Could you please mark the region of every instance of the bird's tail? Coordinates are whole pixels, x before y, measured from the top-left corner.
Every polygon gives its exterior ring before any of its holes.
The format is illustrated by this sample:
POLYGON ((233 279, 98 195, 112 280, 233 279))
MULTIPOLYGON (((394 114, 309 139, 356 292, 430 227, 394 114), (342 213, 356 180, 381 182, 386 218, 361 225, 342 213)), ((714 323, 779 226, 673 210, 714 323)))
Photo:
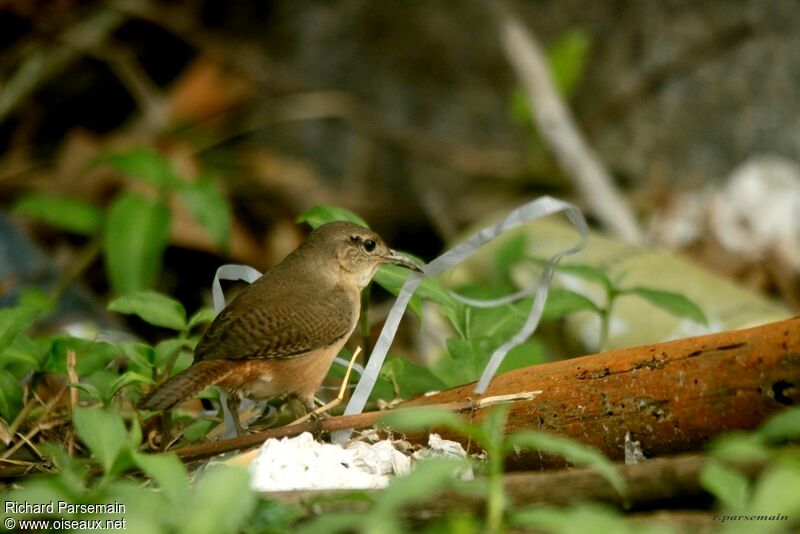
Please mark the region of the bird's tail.
POLYGON ((218 383, 229 375, 233 367, 228 360, 214 359, 216 360, 204 360, 197 362, 185 370, 173 376, 158 386, 137 402, 137 409, 156 411, 169 409, 201 392, 207 388, 218 383))

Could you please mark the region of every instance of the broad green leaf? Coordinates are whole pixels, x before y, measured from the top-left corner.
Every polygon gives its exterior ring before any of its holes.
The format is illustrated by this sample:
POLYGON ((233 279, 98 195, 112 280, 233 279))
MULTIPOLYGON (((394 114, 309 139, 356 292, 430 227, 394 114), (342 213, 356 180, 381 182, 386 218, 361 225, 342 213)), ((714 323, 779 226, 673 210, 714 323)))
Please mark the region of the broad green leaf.
POLYGON ((156 364, 160 367, 166 363, 169 358, 173 357, 182 351, 191 349, 187 344, 187 341, 179 338, 170 338, 172 339, 167 339, 158 343, 155 348, 156 356, 156 364))
POLYGON ((16 416, 22 408, 23 400, 23 391, 20 381, 8 371, 4 369, 0 369, 0 415, 6 422, 10 423, 15 420, 16 416))
POLYGON ((575 93, 584 72, 590 41, 587 33, 580 30, 570 30, 560 35, 550 46, 547 53, 548 62, 555 82, 560 91, 564 96, 569 97, 575 93))
POLYGON ((327 205, 317 205, 303 213, 294 220, 298 223, 306 222, 313 228, 317 228, 323 224, 334 221, 343 220, 368 228, 370 227, 361 217, 346 209, 337 206, 327 205))
POLYGON ((647 528, 648 525, 638 523, 634 526, 630 525, 624 515, 611 506, 594 503, 576 503, 568 507, 541 506, 518 508, 512 511, 509 520, 510 524, 519 527, 523 527, 535 532, 595 534, 658 534, 666 534, 674 532, 669 529, 647 528))
POLYGON ((40 339, 32 340, 24 335, 18 335, 4 350, 0 349, 0 368, 12 368, 12 366, 20 366, 16 369, 11 369, 19 374, 19 367, 25 372, 30 371, 38 371, 42 370, 44 361, 49 349, 49 342, 45 339, 40 339))
POLYGON ((800 439, 800 407, 789 407, 770 416, 757 430, 757 434, 766 440, 774 442, 796 440, 800 439))
POLYGON ((141 148, 113 154, 104 159, 103 162, 120 173, 127 177, 149 182, 161 187, 169 188, 179 185, 182 181, 170 162, 164 156, 149 148, 141 148))
POLYGON ((723 464, 717 460, 711 459, 704 466, 700 474, 699 480, 702 487, 710 493, 726 508, 730 510, 742 510, 746 504, 749 492, 749 481, 743 474, 723 464))
POLYGON ((395 478, 387 488, 377 497, 376 508, 376 515, 384 516, 393 512, 405 505, 415 502, 419 502, 428 499, 452 485, 459 470, 468 465, 466 461, 456 461, 449 459, 430 459, 417 465, 415 469, 407 475, 395 478))
POLYGON ((758 432, 735 431, 724 434, 713 439, 708 448, 714 458, 733 464, 765 461, 769 458, 770 452, 768 447, 764 440, 758 432))
POLYGON ((180 331, 187 329, 186 313, 182 304, 169 296, 153 291, 141 291, 124 295, 113 300, 108 306, 108 310, 126 314, 134 314, 150 324, 180 331))
POLYGON ((171 454, 145 454, 136 452, 133 456, 134 463, 146 474, 157 483, 159 487, 174 506, 185 506, 189 495, 189 487, 187 473, 183 463, 175 456, 171 454))
POLYGON ((130 341, 119 344, 119 348, 129 360, 129 369, 134 370, 140 373, 145 373, 150 372, 155 364, 156 358, 155 349, 149 345, 143 343, 130 341))
POLYGON ((170 223, 170 209, 164 202, 152 202, 132 193, 124 193, 116 198, 110 208, 107 225, 104 233, 103 250, 107 273, 114 291, 118 294, 125 294, 150 288, 154 283, 161 269, 163 253, 168 243, 170 223))
POLYGON ((109 473, 120 452, 127 444, 127 433, 122 419, 118 413, 96 408, 87 408, 76 406, 73 413, 73 423, 79 437, 87 446, 101 465, 105 473, 109 473))
POLYGON ((646 300, 652 304, 678 317, 685 317, 700 324, 707 325, 707 320, 701 309, 692 301, 686 297, 680 294, 668 291, 657 290, 643 287, 636 287, 628 289, 621 290, 619 294, 634 294, 646 300))
POLYGON ((538 450, 543 453, 561 456, 574 465, 591 467, 600 473, 617 491, 621 495, 626 495, 626 486, 624 480, 611 461, 595 448, 567 438, 536 431, 525 431, 510 435, 506 441, 506 450, 511 452, 518 448, 538 450))
POLYGON ((189 505, 185 509, 186 514, 182 531, 198 534, 212 534, 232 532, 236 532, 247 519, 255 504, 256 496, 249 486, 249 476, 246 470, 223 466, 217 466, 206 471, 197 483, 189 505))
POLYGON ((591 300, 585 296, 567 289, 557 288, 551 288, 548 293, 548 296, 542 316, 542 320, 548 320, 559 319, 580 311, 588 310, 599 311, 598 306, 591 300))
POLYGON ((92 384, 85 382, 79 382, 77 383, 70 383, 69 386, 79 390, 87 394, 91 400, 104 401, 103 395, 97 387, 92 384))
POLYGON ((52 195, 35 193, 22 196, 15 204, 14 211, 39 219, 51 225, 75 234, 86 235, 94 235, 101 229, 104 219, 104 215, 101 209, 94 205, 85 201, 52 195))
POLYGON ((409 398, 430 391, 438 391, 445 389, 445 385, 426 367, 415 364, 407 359, 396 356, 390 355, 384 364, 381 370, 381 375, 385 377, 391 376, 393 380, 398 386, 401 398, 409 398))
MULTIPOLYGON (((796 521, 800 510, 800 465, 795 457, 794 461, 780 461, 770 464, 758 479, 753 490, 753 495, 747 511, 755 515, 776 515, 783 514, 796 521)), ((783 530, 775 529, 776 533, 783 530)))
POLYGON ((203 178, 194 183, 184 182, 177 191, 194 217, 206 230, 220 249, 227 250, 229 243, 231 219, 230 206, 227 199, 218 183, 210 178, 203 178))
POLYGON ((192 315, 189 321, 187 329, 190 330, 200 325, 205 324, 209 324, 214 320, 216 316, 216 312, 211 308, 206 307, 198 310, 192 315))
POLYGON ((39 314, 39 310, 28 307, 17 307, 13 308, 0 309, 0 348, 4 348, 10 345, 18 335, 28 329, 39 314))

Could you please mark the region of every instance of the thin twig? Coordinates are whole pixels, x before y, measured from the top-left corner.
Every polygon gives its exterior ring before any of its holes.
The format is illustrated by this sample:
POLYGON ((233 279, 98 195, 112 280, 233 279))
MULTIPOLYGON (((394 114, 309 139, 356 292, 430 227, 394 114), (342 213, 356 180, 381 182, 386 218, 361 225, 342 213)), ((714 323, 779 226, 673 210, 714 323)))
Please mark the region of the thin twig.
POLYGON ((590 209, 610 231, 632 243, 643 243, 643 234, 630 207, 614 187, 612 178, 597 155, 580 132, 569 109, 559 94, 540 46, 533 33, 527 28, 505 7, 494 9, 498 16, 501 38, 506 54, 526 92, 534 119, 543 140, 554 155, 567 176, 573 180, 584 201, 590 209))

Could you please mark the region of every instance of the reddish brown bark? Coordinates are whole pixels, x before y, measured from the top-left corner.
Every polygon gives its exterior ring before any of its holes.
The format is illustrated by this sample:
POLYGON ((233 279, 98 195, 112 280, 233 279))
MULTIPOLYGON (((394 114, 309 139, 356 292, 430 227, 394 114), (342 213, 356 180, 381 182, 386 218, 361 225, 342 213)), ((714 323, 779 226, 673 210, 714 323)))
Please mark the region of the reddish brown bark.
MULTIPOLYGON (((800 401, 800 317, 753 328, 619 350, 520 369, 495 377, 485 396, 540 390, 542 394, 531 400, 514 402, 509 411, 507 430, 537 429, 571 437, 597 447, 613 459, 624 458, 624 435, 630 430, 633 439, 640 441, 646 457, 697 450, 711 437, 730 430, 754 428, 773 412, 800 401)), ((437 395, 413 400, 403 405, 450 403, 470 397, 474 386, 470 384, 445 391, 437 395)), ((534 468, 551 462, 529 452, 511 460, 518 467, 534 468)))

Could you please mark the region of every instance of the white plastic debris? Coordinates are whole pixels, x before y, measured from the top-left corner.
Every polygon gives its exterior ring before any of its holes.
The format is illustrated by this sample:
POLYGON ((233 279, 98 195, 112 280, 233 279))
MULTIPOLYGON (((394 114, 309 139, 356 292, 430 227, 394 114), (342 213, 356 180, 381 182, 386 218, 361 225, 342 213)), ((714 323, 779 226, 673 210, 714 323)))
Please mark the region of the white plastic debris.
POLYGON ((710 208, 710 224, 712 231, 725 248, 752 260, 769 260, 769 254, 775 254, 796 272, 800 270, 800 184, 800 165, 791 160, 776 155, 765 155, 749 159, 733 172, 724 188, 713 197, 710 208))
MULTIPOLYGON (((374 436, 366 436, 367 441, 353 440, 343 445, 316 442, 310 433, 304 433, 292 438, 272 439, 266 440, 250 463, 251 487, 257 491, 281 491, 319 489, 373 489, 386 487, 393 476, 401 476, 410 472, 413 462, 427 458, 436 457, 466 458, 466 453, 459 443, 443 439, 433 433, 429 438, 429 447, 408 455, 412 448, 409 444, 400 440, 375 440, 374 436)), ((470 480, 473 476, 470 468, 457 474, 461 478, 470 480)))
POLYGON ((629 430, 625 435, 624 449, 625 453, 625 463, 628 465, 637 464, 647 460, 642 450, 640 441, 633 441, 629 430))

